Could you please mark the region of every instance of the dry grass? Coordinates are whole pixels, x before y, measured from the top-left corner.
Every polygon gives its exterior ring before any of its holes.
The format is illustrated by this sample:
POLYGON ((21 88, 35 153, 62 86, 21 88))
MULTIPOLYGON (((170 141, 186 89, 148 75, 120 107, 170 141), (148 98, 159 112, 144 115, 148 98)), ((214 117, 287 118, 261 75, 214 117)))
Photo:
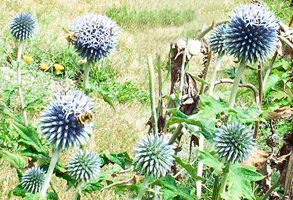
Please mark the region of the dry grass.
MULTIPOLYGON (((223 20, 228 18, 228 13, 239 4, 242 0, 233 1, 231 0, 163 0, 119 0, 121 1, 107 0, 94 1, 64 0, 22 0, 5 0, 1 2, 0 13, 1 34, 0 38, 9 45, 13 45, 12 39, 9 33, 9 21, 16 14, 20 12, 27 11, 37 16, 40 26, 40 32, 37 37, 28 47, 35 46, 41 50, 45 49, 57 44, 66 45, 65 36, 60 27, 69 27, 73 20, 79 16, 89 13, 104 13, 111 8, 126 6, 133 10, 158 10, 166 8, 177 11, 189 9, 194 10, 196 16, 194 21, 183 24, 179 26, 169 26, 153 28, 144 27, 142 30, 132 31, 123 30, 120 44, 115 54, 110 58, 113 65, 117 70, 117 81, 123 83, 127 81, 131 81, 141 88, 147 90, 148 84, 146 61, 147 54, 151 54, 154 58, 157 53, 165 62, 169 49, 169 44, 182 36, 184 30, 199 30, 211 24, 212 20, 223 20)), ((136 102, 121 104, 115 103, 116 111, 100 99, 95 94, 91 94, 96 103, 96 108, 95 123, 97 127, 92 139, 87 147, 100 153, 116 153, 126 151, 131 154, 135 143, 145 135, 147 130, 145 124, 150 115, 149 105, 136 102)), ((8 192, 18 184, 16 172, 2 159, 0 163, 0 199, 7 199, 8 192)), ((130 199, 129 193, 121 194, 117 194, 112 190, 100 193, 95 193, 93 197, 87 195, 82 199, 130 199)), ((53 179, 61 199, 71 199, 73 191, 66 191, 65 182, 56 178, 53 179)), ((198 57, 194 62, 192 68, 194 70, 193 74, 199 71, 197 66, 200 62, 198 57)), ((31 120, 36 121, 38 114, 31 114, 31 120)), ((62 155, 66 160, 71 152, 62 155)), ((11 199, 20 199, 14 197, 11 199)), ((52 92, 56 89, 52 88, 52 92)))

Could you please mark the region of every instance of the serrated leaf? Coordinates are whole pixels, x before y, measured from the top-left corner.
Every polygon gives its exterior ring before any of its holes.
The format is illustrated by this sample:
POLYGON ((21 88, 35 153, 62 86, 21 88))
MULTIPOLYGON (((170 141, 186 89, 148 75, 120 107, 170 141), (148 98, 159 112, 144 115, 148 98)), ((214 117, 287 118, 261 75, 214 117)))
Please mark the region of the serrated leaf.
POLYGON ((262 112, 263 111, 259 110, 256 104, 252 104, 248 109, 243 109, 243 108, 238 106, 235 110, 237 111, 237 115, 236 113, 234 116, 235 121, 240 122, 247 125, 250 124, 255 123, 257 121, 259 116, 262 112))
POLYGON ((10 199, 12 195, 24 197, 26 196, 26 192, 28 192, 24 189, 23 189, 21 185, 18 185, 18 186, 11 190, 8 194, 8 198, 10 199))
POLYGON ((27 162, 25 160, 20 154, 14 153, 9 152, 4 150, 0 150, 0 156, 1 156, 5 159, 14 167, 18 169, 24 169, 26 166, 27 162))
POLYGON ((133 162, 132 158, 130 158, 129 154, 126 152, 122 152, 124 153, 114 154, 101 154, 100 157, 102 160, 103 165, 106 165, 110 163, 115 163, 122 167, 124 169, 126 169, 126 167, 130 167, 131 166, 133 162))
POLYGON ((89 193, 91 193, 95 191, 98 191, 104 188, 104 187, 105 186, 100 183, 103 181, 99 180, 95 182, 91 182, 86 184, 82 187, 82 194, 89 193))
POLYGON ((218 174, 223 171, 224 166, 223 163, 222 163, 214 156, 210 153, 208 152, 200 151, 200 159, 201 159, 200 161, 204 163, 206 165, 214 169, 216 174, 218 174))
POLYGON ((12 96, 14 94, 18 87, 16 86, 11 89, 8 89, 4 90, 4 100, 6 105, 9 106, 10 106, 11 95, 12 96))
POLYGON ((205 180, 201 177, 197 176, 197 169, 190 164, 188 163, 186 163, 179 158, 180 157, 174 156, 177 163, 188 171, 188 172, 194 180, 194 181, 203 180, 205 180))
POLYGON ((275 74, 271 74, 269 77, 264 89, 264 98, 266 98, 267 97, 269 93, 280 80, 280 77, 279 76, 275 74))

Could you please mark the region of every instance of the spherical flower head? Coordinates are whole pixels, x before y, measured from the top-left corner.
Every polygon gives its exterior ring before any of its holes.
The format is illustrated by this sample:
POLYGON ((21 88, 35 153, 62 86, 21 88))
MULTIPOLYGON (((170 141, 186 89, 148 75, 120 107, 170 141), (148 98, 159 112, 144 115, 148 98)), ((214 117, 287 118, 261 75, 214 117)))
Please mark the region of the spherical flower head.
POLYGON ((25 171, 24 176, 23 174, 21 184, 24 189, 31 193, 35 193, 40 192, 42 187, 45 180, 46 174, 41 168, 37 167, 33 167, 25 171))
POLYGON ((227 161, 232 163, 245 161, 251 154, 255 144, 253 137, 253 134, 250 128, 240 123, 232 123, 222 127, 218 129, 218 133, 217 131, 216 136, 214 139, 214 143, 219 156, 227 161))
POLYGON ((210 43, 211 47, 214 52, 219 54, 221 56, 227 53, 227 48, 225 43, 226 39, 226 36, 228 28, 227 24, 223 24, 218 26, 217 25, 216 29, 211 32, 210 39, 210 43))
POLYGON ((136 168, 137 168, 141 169, 142 173, 147 175, 151 175, 157 178, 162 177, 160 176, 165 176, 168 170, 170 170, 174 160, 174 146, 168 144, 168 141, 164 140, 163 136, 153 135, 149 135, 148 137, 139 142, 136 148, 134 153, 135 159, 134 163, 136 164, 136 168))
POLYGON ((78 51, 82 57, 87 58, 88 61, 94 62, 103 58, 107 56, 115 49, 118 44, 119 38, 119 28, 115 22, 106 16, 100 15, 89 14, 82 17, 76 20, 73 24, 70 30, 74 33, 76 37, 76 41, 74 43, 75 47, 78 51))
POLYGON ((41 132, 52 145, 56 145, 56 149, 63 150, 66 148, 70 148, 74 146, 85 145, 91 134, 93 130, 92 128, 93 124, 92 121, 85 123, 81 123, 80 117, 85 113, 92 113, 93 107, 93 103, 90 97, 80 91, 72 90, 63 94, 59 96, 47 106, 41 115, 41 120, 40 118, 41 126, 41 132))
POLYGON ((91 151, 86 150, 84 151, 79 151, 78 153, 74 154, 70 160, 68 167, 68 174, 74 179, 80 181, 91 181, 96 179, 99 175, 101 171, 101 160, 99 156, 91 151))
POLYGON ((278 20, 273 12, 268 10, 266 7, 255 4, 248 4, 241 7, 232 15, 231 19, 227 33, 227 47, 232 55, 234 55, 239 61, 244 62, 251 61, 249 62, 254 63, 260 61, 264 61, 268 58, 271 57, 276 50, 276 46, 278 41, 277 35, 279 28, 278 20))
POLYGON ((21 13, 19 14, 13 18, 10 24, 10 29, 11 33, 17 40, 21 41, 29 39, 31 39, 37 32, 38 27, 36 18, 27 13, 21 13))

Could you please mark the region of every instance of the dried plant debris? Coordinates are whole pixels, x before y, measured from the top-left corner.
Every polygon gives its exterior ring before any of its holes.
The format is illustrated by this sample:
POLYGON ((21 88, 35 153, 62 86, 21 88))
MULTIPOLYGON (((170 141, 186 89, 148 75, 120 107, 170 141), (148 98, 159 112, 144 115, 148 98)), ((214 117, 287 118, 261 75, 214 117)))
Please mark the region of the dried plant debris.
MULTIPOLYGON (((288 40, 291 44, 292 46, 293 44, 293 28, 290 27, 286 25, 281 22, 279 22, 280 26, 280 30, 279 35, 283 37, 288 40)), ((282 42, 282 44, 279 53, 282 56, 286 56, 284 55, 290 56, 291 59, 293 59, 293 50, 289 45, 282 42)))
POLYGON ((287 107, 282 107, 284 108, 279 108, 273 111, 267 113, 265 117, 265 119, 269 120, 276 119, 287 119, 291 117, 293 113, 293 108, 287 107))

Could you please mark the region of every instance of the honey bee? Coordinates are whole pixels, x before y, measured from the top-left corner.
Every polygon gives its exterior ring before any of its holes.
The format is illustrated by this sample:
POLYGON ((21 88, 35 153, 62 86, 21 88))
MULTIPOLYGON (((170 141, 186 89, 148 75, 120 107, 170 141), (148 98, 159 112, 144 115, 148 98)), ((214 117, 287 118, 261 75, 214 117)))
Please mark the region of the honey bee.
POLYGON ((77 38, 76 34, 63 27, 62 26, 62 30, 67 34, 66 39, 70 44, 74 44, 75 43, 77 38))
POLYGON ((91 120, 92 122, 94 118, 94 114, 91 112, 87 112, 87 111, 81 114, 77 117, 77 120, 80 125, 84 125, 91 122, 91 120))

